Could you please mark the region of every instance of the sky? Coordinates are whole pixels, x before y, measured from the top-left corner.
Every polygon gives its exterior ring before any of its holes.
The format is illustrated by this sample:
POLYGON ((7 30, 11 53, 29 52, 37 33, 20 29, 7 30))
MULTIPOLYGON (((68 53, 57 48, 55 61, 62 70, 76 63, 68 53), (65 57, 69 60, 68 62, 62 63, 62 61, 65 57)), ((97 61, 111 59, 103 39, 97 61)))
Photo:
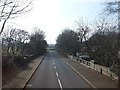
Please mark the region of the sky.
POLYGON ((32 10, 28 13, 19 17, 18 17, 14 19, 9 22, 10 23, 26 30, 30 33, 32 32, 34 27, 38 27, 45 32, 46 39, 48 44, 54 44, 56 43, 56 39, 59 34, 66 28, 69 28, 74 29, 75 27, 75 20, 77 20, 81 18, 83 18, 89 22, 93 22, 98 16, 99 14, 102 10, 104 5, 102 4, 100 0, 66 0, 34 0, 33 3, 32 10))

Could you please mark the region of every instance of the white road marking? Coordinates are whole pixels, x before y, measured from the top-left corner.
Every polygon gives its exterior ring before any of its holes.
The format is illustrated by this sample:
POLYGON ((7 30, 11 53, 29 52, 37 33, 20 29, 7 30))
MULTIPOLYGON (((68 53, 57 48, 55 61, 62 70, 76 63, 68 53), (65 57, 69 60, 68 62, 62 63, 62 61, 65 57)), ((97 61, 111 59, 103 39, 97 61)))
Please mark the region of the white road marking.
POLYGON ((58 73, 56 72, 57 77, 58 75, 58 73))
POLYGON ((29 84, 26 86, 30 87, 33 86, 29 84))
POLYGON ((62 90, 62 85, 59 78, 58 81, 58 82, 61 89, 62 90))
POLYGON ((54 68, 56 68, 55 66, 54 68))
POLYGON ((54 62, 53 64, 55 64, 54 62))
POLYGON ((97 88, 89 81, 81 74, 76 70, 69 64, 63 59, 68 66, 69 66, 79 75, 90 85, 94 88, 97 88))

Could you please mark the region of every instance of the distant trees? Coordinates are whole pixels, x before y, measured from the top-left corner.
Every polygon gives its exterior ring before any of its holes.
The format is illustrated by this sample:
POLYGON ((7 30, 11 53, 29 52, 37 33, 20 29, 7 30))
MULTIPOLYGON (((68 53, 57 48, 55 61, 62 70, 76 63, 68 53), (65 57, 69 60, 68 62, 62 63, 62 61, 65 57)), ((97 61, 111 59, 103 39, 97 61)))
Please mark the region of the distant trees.
POLYGON ((34 28, 35 30, 35 31, 30 37, 30 42, 29 43, 31 47, 30 52, 33 54, 40 55, 44 53, 46 51, 47 43, 44 39, 45 39, 45 34, 44 36, 45 33, 38 28, 34 28))
POLYGON ((3 32, 6 22, 10 19, 17 17, 17 16, 23 14, 21 13, 25 13, 31 10, 31 6, 30 8, 32 1, 28 0, 0 0, 0 26, 1 24, 0 31, 0 37, 2 32, 3 32))
POLYGON ((77 33, 72 30, 68 29, 66 29, 61 33, 63 34, 59 34, 59 36, 57 38, 56 43, 57 41, 56 47, 59 52, 64 53, 70 53, 68 54, 76 55, 76 53, 79 49, 79 45, 78 42, 79 44, 78 40, 77 33))
POLYGON ((77 28, 76 30, 66 29, 61 33, 63 34, 59 34, 59 36, 57 38, 56 43, 57 41, 56 46, 58 51, 65 53, 71 54, 75 56, 77 55, 75 54, 82 51, 82 48, 86 48, 88 50, 86 50, 87 52, 85 53, 90 53, 89 50, 89 46, 87 42, 87 41, 89 37, 89 33, 91 29, 89 27, 83 20, 79 20, 75 22, 77 24, 77 28))

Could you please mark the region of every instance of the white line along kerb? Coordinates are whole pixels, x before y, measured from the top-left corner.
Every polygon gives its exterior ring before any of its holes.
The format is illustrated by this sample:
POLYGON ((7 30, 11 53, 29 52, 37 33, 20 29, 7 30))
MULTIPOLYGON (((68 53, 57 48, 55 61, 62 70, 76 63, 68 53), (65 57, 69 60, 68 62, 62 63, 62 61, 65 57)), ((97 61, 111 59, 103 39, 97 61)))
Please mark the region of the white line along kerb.
POLYGON ((62 90, 62 85, 59 79, 58 78, 58 82, 61 89, 62 90))
POLYGON ((88 81, 85 77, 76 70, 69 64, 63 59, 67 65, 68 65, 78 74, 90 85, 94 88, 96 88, 92 83, 88 81))

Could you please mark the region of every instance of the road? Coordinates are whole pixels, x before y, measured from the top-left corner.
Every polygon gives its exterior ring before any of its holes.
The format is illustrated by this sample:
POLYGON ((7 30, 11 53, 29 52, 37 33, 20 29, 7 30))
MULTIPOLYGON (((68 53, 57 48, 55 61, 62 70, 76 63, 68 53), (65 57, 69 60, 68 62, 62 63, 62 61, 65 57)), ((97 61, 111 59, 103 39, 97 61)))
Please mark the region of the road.
POLYGON ((35 73, 32 77, 28 83, 25 88, 62 88, 60 89, 65 88, 91 88, 91 86, 87 83, 72 69, 65 63, 63 59, 57 52, 53 51, 49 51, 47 55, 40 65, 39 66, 35 73))

